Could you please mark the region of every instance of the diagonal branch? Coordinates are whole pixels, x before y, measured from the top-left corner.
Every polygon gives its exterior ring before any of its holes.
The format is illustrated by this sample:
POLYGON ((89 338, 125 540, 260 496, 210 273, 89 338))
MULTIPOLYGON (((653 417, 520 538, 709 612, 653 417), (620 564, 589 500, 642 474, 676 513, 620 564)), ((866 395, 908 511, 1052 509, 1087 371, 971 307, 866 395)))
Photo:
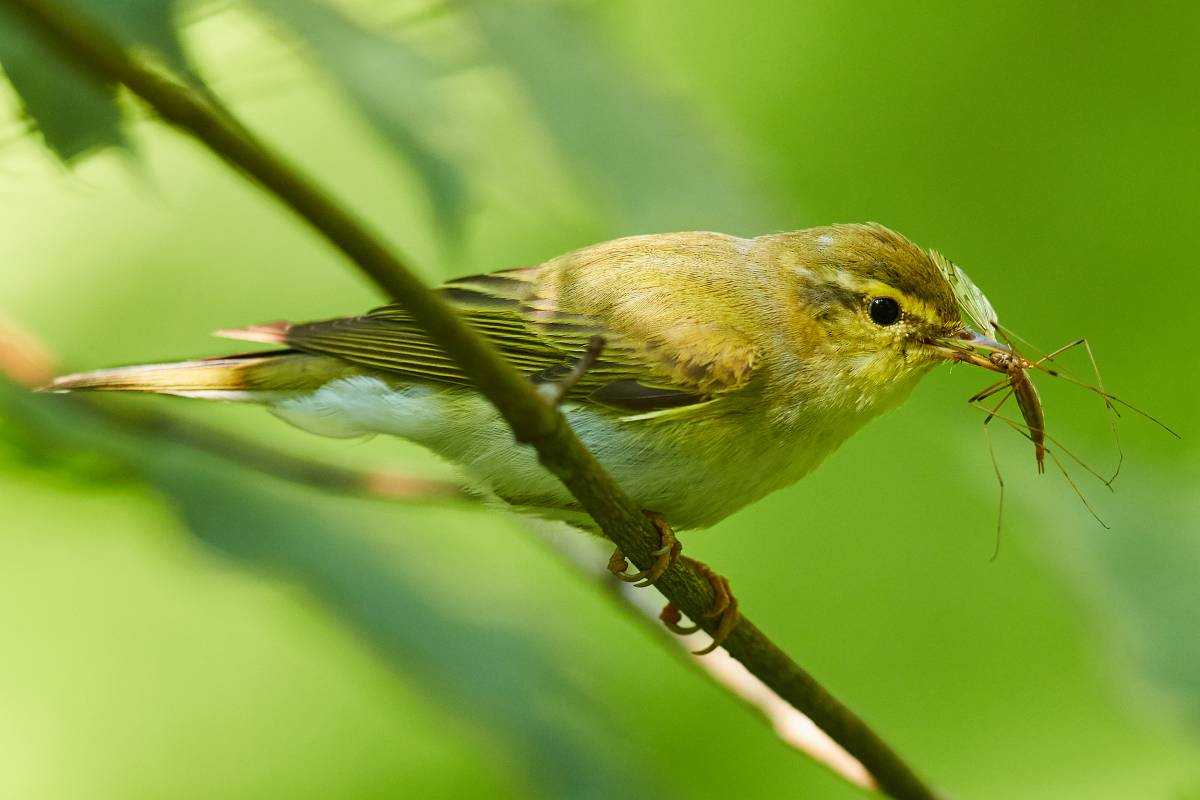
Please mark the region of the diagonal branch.
MULTIPOLYGON (((395 301, 400 302, 430 337, 458 364, 507 421, 518 441, 535 447, 542 465, 559 478, 605 533, 641 569, 649 568, 659 541, 658 531, 580 442, 557 409, 545 403, 532 386, 411 272, 387 244, 322 188, 265 145, 202 94, 125 52, 112 36, 52 0, 2 0, 57 46, 63 56, 107 80, 122 84, 147 103, 162 119, 194 138, 219 157, 275 196, 342 252, 395 301)), ((929 800, 936 795, 881 738, 744 617, 723 644, 727 652, 786 701, 804 713, 862 763, 885 792, 897 798, 929 800)), ((716 626, 702 615, 715 601, 711 583, 681 558, 656 584, 670 601, 711 633, 716 626)))
MULTIPOLYGON (((56 398, 131 434, 184 445, 272 477, 327 492, 369 499, 427 504, 442 501, 478 500, 457 483, 437 481, 386 470, 357 470, 302 457, 170 414, 143 408, 138 414, 126 411, 123 404, 107 403, 85 395, 64 395, 56 398)), ((602 564, 605 554, 591 537, 557 537, 532 524, 529 530, 583 577, 596 582, 617 605, 657 635, 660 641, 693 668, 701 671, 761 714, 785 744, 822 764, 845 780, 866 789, 878 788, 863 766, 796 709, 786 703, 725 652, 704 659, 690 652, 704 643, 691 640, 704 635, 672 636, 659 622, 658 601, 630 585, 616 581, 602 564)), ((46 385, 58 370, 56 362, 46 346, 0 314, 0 378, 32 390, 46 385)), ((571 372, 582 376, 591 357, 587 354, 571 372)), ((587 353, 598 357, 603 341, 593 341, 587 353)))

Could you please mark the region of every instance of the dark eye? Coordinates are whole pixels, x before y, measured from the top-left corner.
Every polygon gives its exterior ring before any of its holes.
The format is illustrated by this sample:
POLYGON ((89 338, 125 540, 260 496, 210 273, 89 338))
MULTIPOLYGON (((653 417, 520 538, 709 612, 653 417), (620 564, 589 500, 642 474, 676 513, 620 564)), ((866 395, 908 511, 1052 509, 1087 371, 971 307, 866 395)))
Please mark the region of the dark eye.
POLYGON ((872 321, 881 326, 889 326, 900 320, 901 312, 900 304, 894 299, 889 297, 878 297, 870 301, 868 312, 872 321))

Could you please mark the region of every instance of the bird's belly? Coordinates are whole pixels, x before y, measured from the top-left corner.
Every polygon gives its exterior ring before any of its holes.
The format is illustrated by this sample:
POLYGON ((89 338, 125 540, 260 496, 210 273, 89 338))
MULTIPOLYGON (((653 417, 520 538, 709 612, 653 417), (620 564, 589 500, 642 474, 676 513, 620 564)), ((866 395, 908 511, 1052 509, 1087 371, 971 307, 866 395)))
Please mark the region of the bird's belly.
MULTIPOLYGON (((765 429, 755 430, 739 416, 715 416, 703 419, 622 421, 611 413, 588 407, 569 405, 563 411, 575 432, 616 480, 643 507, 661 513, 679 529, 707 527, 766 494, 803 476, 833 447, 821 447, 765 429)), ((563 485, 540 465, 532 448, 517 444, 507 426, 490 404, 472 392, 413 386, 395 387, 374 377, 358 376, 331 382, 314 393, 277 402, 272 408, 278 416, 312 432, 336 437, 384 433, 416 441, 465 469, 469 475, 506 502, 551 516, 579 521, 581 512, 563 485)))
POLYGON ((603 413, 587 410, 567 414, 579 436, 620 484, 642 507, 662 513, 677 529, 706 528, 767 494, 802 477, 817 463, 802 456, 802 447, 794 440, 779 439, 766 429, 751 429, 741 417, 671 421, 638 421, 625 423, 595 422, 603 413))

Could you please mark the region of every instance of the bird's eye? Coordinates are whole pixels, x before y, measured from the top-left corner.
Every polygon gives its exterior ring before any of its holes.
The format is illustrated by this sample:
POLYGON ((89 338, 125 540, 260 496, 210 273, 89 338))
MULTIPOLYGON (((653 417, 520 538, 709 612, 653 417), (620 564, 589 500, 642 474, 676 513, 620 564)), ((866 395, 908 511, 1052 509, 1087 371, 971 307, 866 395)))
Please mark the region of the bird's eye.
POLYGON ((870 301, 868 312, 872 321, 881 326, 889 326, 897 322, 901 316, 901 309, 899 303, 891 297, 877 297, 870 301))

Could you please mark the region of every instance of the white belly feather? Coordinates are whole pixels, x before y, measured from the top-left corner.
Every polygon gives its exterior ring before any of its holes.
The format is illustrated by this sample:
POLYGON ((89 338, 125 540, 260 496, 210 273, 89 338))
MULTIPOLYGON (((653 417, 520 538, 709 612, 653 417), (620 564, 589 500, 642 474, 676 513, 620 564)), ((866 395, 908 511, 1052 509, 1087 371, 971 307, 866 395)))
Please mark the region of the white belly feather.
MULTIPOLYGON (((663 513, 678 529, 707 527, 750 502, 805 475, 858 425, 843 431, 796 431, 800 436, 780 436, 778 431, 748 430, 740 422, 724 419, 664 421, 648 420, 624 422, 600 410, 568 403, 562 408, 570 424, 590 450, 642 507, 663 513)), ((369 375, 334 380, 311 394, 275 399, 269 404, 277 416, 307 431, 331 437, 353 437, 381 433, 413 440, 464 468, 471 477, 505 501, 546 515, 576 522, 583 518, 563 485, 538 464, 533 448, 516 444, 509 429, 491 405, 473 392, 413 385, 396 387, 369 375)))

